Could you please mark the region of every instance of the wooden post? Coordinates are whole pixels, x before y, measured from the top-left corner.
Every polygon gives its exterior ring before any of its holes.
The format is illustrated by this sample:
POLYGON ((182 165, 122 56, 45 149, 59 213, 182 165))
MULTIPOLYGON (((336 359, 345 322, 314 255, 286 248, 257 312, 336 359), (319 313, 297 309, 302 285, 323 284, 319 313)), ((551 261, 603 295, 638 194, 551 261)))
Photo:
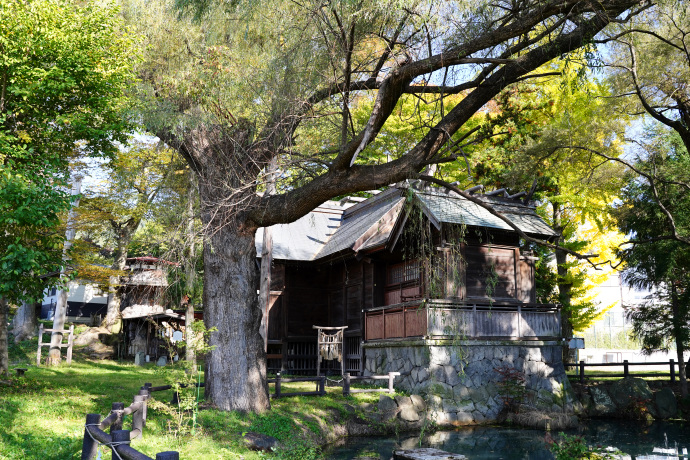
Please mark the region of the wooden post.
POLYGON ((139 437, 143 436, 144 420, 144 413, 146 406, 146 396, 142 395, 134 395, 134 403, 140 403, 140 409, 136 411, 132 414, 132 431, 139 430, 138 438, 139 437))
POLYGON ((321 328, 317 329, 317 351, 316 349, 317 355, 317 370, 316 374, 318 378, 320 375, 320 367, 322 359, 321 352, 320 354, 321 346, 321 328))
POLYGON ((344 374, 343 379, 343 395, 347 397, 350 393, 350 374, 349 372, 344 374))
POLYGON ((395 373, 393 372, 389 372, 388 374, 389 378, 388 385, 388 393, 393 393, 394 391, 394 379, 395 373))
POLYGON ((123 458, 118 454, 118 449, 119 445, 130 445, 130 435, 129 430, 121 430, 123 429, 115 430, 111 429, 111 433, 113 446, 111 447, 113 452, 112 458, 123 458))
POLYGON ((146 385, 140 388, 139 395, 140 395, 144 397, 144 403, 142 416, 143 418, 143 426, 145 427, 147 416, 147 405, 146 401, 150 398, 150 390, 149 392, 150 385, 149 387, 145 386, 151 384, 144 384, 146 385))
POLYGON ((71 365, 74 336, 74 324, 71 324, 69 330, 68 342, 67 355, 66 359, 68 365, 71 365))
POLYGON ((625 360, 623 361, 624 365, 624 378, 628 378, 629 376, 629 369, 628 360, 625 360))
POLYGON ((584 384, 585 380, 585 361, 581 360, 580 363, 580 383, 583 384, 584 384))
POLYGON ((42 323, 39 326, 38 340, 37 359, 37 366, 40 366, 41 356, 41 352, 43 335, 43 331, 44 327, 42 323))
POLYGON ((275 398, 279 398, 281 393, 281 374, 280 372, 276 374, 275 393, 275 398))
POLYGON ((98 442, 94 440, 88 432, 89 426, 96 425, 100 423, 100 414, 86 414, 86 422, 83 442, 82 447, 82 451, 81 460, 92 460, 96 458, 98 447, 98 442))
POLYGON ((156 454, 156 458, 155 460, 180 460, 179 453, 175 451, 165 451, 167 452, 163 452, 156 454))
POLYGON ((318 389, 320 397, 325 395, 325 387, 326 377, 324 376, 322 376, 319 381, 319 389, 318 389))
POLYGON ((675 382, 675 364, 674 359, 670 359, 669 361, 670 371, 670 378, 671 382, 675 382))
POLYGON ((122 417, 122 412, 125 406, 123 402, 113 402, 111 412, 116 414, 116 418, 114 422, 110 425, 110 433, 112 436, 115 431, 121 431, 123 422, 122 417))

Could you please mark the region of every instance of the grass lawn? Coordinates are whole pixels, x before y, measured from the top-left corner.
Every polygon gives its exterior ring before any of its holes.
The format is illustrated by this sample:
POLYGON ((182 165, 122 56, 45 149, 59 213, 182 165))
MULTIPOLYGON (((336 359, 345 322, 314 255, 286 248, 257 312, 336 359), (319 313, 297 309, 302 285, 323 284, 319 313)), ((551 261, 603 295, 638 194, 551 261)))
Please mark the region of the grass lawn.
MULTIPOLYGON (((86 413, 99 413, 104 417, 109 413, 112 402, 123 402, 128 406, 144 382, 151 382, 154 386, 170 383, 170 370, 158 368, 154 365, 143 367, 112 361, 93 361, 81 358, 77 352, 71 366, 63 365, 55 368, 28 366, 35 361, 36 339, 10 348, 10 367, 30 367, 24 378, 12 378, 11 385, 0 385, 0 459, 16 460, 80 459, 86 413)), ((157 409, 149 405, 148 418, 143 437, 132 442, 132 446, 153 458, 158 451, 179 450, 182 459, 232 459, 287 458, 302 459, 319 458, 318 439, 323 439, 328 425, 351 416, 344 408, 344 403, 355 404, 378 401, 379 394, 366 393, 343 397, 339 387, 329 387, 327 396, 290 397, 272 401, 272 409, 261 415, 203 409, 198 412, 199 427, 194 435, 185 430, 181 433, 171 427, 173 418, 168 410, 157 409), (270 455, 250 451, 244 445, 240 435, 248 430, 277 437, 285 447, 270 455)), ((314 391, 315 383, 283 384, 282 391, 314 391)), ((172 391, 153 392, 153 398, 169 406, 172 391)), ((124 429, 131 427, 131 417, 125 417, 124 429)), ((111 459, 111 454, 103 448, 103 459, 111 459)))

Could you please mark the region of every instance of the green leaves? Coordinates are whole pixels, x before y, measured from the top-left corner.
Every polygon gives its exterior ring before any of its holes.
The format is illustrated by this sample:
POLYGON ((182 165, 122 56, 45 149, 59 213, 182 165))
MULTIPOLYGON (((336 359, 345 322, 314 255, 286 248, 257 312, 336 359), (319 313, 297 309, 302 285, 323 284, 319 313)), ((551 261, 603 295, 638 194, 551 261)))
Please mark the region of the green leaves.
POLYGON ((80 6, 68 0, 5 0, 0 9, 0 268, 0 296, 13 302, 23 298, 37 298, 46 284, 56 283, 57 279, 42 279, 41 275, 59 271, 62 264, 62 244, 64 232, 59 219, 70 207, 70 197, 65 191, 70 160, 80 155, 110 155, 117 140, 125 140, 129 126, 122 113, 127 104, 126 88, 134 78, 133 65, 137 58, 133 46, 135 41, 125 27, 115 6, 88 2, 80 6))

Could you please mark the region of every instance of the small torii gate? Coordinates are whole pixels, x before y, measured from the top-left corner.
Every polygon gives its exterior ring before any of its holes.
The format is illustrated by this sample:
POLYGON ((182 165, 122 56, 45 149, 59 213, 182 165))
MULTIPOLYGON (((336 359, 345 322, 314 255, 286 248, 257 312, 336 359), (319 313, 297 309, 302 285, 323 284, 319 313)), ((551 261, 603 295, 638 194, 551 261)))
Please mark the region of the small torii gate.
POLYGON ((349 326, 335 327, 313 326, 313 329, 317 329, 318 333, 317 340, 317 356, 317 376, 320 376, 320 367, 322 359, 329 360, 338 359, 341 363, 341 375, 344 375, 344 354, 343 345, 344 331, 349 326), (336 331, 333 333, 327 333, 323 331, 336 331))

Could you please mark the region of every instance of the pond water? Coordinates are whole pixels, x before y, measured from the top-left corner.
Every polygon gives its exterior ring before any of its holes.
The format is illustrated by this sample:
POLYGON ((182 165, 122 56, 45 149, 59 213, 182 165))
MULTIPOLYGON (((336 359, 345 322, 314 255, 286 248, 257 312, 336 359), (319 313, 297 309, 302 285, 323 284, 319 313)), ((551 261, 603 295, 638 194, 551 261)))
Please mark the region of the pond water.
MULTIPOLYGON (((435 447, 446 451, 464 455, 470 460, 554 460, 546 444, 545 431, 505 427, 473 427, 449 431, 439 431, 423 438, 421 447, 435 447)), ((684 447, 690 451, 690 424, 663 422, 655 422, 648 426, 641 422, 588 420, 580 429, 567 431, 568 434, 582 434, 589 445, 614 446, 635 458, 641 455, 651 455, 654 447, 677 447, 680 453, 684 447)), ((331 448, 325 457, 335 460, 349 460, 365 455, 382 460, 390 460, 394 449, 419 447, 419 437, 401 437, 354 437, 346 439, 343 444, 331 448)), ((557 433, 551 434, 557 438, 557 433)))

